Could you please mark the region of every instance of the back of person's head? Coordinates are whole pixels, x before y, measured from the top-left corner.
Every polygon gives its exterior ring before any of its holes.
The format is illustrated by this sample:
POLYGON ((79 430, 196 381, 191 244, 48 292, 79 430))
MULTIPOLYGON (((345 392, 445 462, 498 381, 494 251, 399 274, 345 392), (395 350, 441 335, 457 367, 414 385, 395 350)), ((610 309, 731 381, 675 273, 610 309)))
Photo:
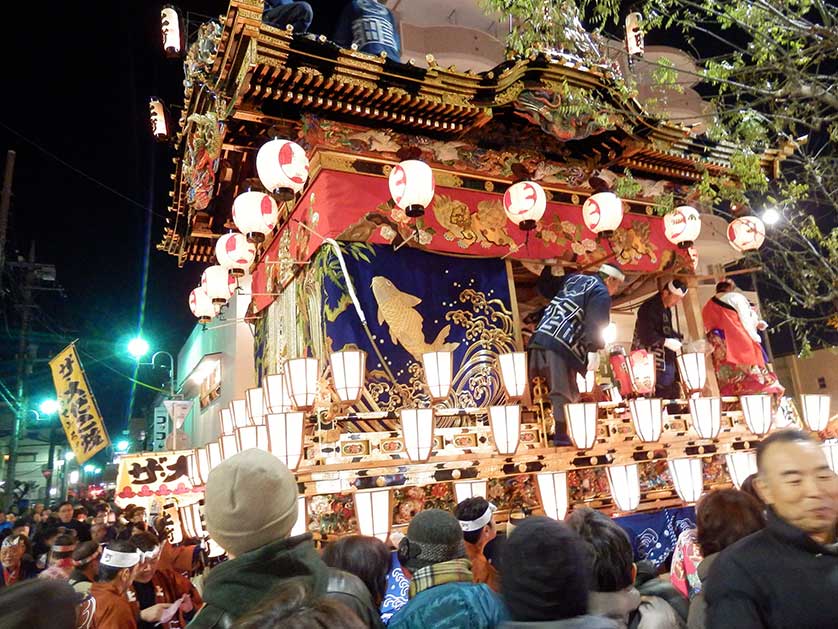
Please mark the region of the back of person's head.
POLYGON ((755 482, 758 476, 757 472, 748 476, 742 483, 740 490, 749 495, 757 501, 763 509, 766 507, 765 503, 757 491, 755 482))
POLYGON ((512 619, 521 622, 533 622, 561 620, 583 615, 587 612, 590 571, 583 542, 575 532, 566 525, 547 517, 538 516, 524 519, 510 535, 503 549, 501 580, 501 592, 512 619))
POLYGON ((590 590, 602 592, 614 592, 622 590, 632 585, 634 574, 633 552, 630 540, 626 532, 608 517, 600 512, 590 508, 581 508, 573 511, 566 521, 567 525, 578 533, 588 548, 592 570, 590 590))
POLYGON ((204 513, 208 532, 216 542, 234 556, 239 556, 249 551, 288 537, 297 519, 298 503, 298 490, 296 478, 278 458, 260 449, 248 449, 222 462, 211 471, 206 485, 204 513))
POLYGON ((707 493, 698 502, 696 508, 697 541, 704 557, 717 553, 742 538, 763 528, 765 523, 761 505, 751 496, 745 492, 733 489, 723 489, 707 493))
POLYGON ((286 579, 254 610, 234 623, 235 629, 264 629, 274 627, 285 629, 365 629, 366 625, 347 607, 326 597, 317 597, 311 592, 305 579, 301 578, 286 579))
POLYGON ((82 568, 88 565, 100 555, 100 547, 95 541, 89 541, 78 544, 72 554, 73 563, 75 567, 82 568))
POLYGON ((160 544, 160 538, 154 533, 150 531, 144 531, 133 535, 130 539, 138 549, 144 552, 153 552, 160 544))
POLYGON ((358 535, 353 535, 340 538, 325 547, 322 557, 324 562, 329 566, 355 575, 362 581, 369 591, 372 599, 376 604, 380 604, 386 594, 387 580, 390 568, 390 554, 385 544, 380 540, 374 537, 358 535))
POLYGON ((133 567, 134 566, 113 565, 109 564, 107 558, 111 552, 115 553, 136 554, 138 549, 132 541, 128 540, 117 540, 108 544, 102 555, 100 562, 97 581, 102 582, 109 582, 114 581, 122 570, 133 567))
POLYGON ((420 512, 412 519, 408 527, 406 536, 399 542, 398 552, 400 563, 412 573, 420 569, 432 565, 465 557, 465 550, 462 530, 456 518, 449 512, 438 509, 428 509, 420 512))
POLYGON ((51 565, 58 563, 69 563, 76 548, 77 544, 76 537, 70 534, 62 533, 55 538, 50 550, 49 561, 51 565))
POLYGON ((722 293, 731 291, 736 289, 736 285, 733 281, 729 279, 725 279, 717 283, 715 289, 716 293, 722 293))
MULTIPOLYGON (((483 517, 490 508, 490 503, 483 497, 478 496, 466 499, 459 503, 455 509, 454 514, 457 520, 461 522, 473 522, 483 517)), ((477 543, 482 533, 482 527, 475 530, 467 531, 463 530, 463 535, 465 542, 473 544, 477 543)))
POLYGON ((0 590, 0 628, 5 629, 73 629, 77 626, 76 609, 85 596, 74 590, 67 581, 51 579, 32 579, 0 590))

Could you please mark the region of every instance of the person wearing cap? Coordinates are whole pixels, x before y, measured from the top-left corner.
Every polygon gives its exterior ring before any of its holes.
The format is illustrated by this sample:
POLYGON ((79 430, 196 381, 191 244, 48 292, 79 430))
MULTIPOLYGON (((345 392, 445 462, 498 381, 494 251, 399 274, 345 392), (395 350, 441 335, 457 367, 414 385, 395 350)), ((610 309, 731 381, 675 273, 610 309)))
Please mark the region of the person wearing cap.
POLYGON ((399 542, 398 557, 406 574, 410 579, 408 603, 394 614, 388 624, 388 629, 492 629, 507 616, 502 603, 486 584, 474 584, 470 563, 466 556, 462 529, 458 521, 451 513, 436 508, 420 511, 411 521, 405 537, 399 542))
MULTIPOLYGON (((132 595, 142 611, 157 604, 172 604, 183 598, 183 602, 175 615, 170 621, 162 624, 163 629, 172 629, 185 627, 188 621, 203 604, 202 598, 189 580, 172 570, 161 568, 161 561, 163 545, 154 533, 144 532, 135 535, 130 539, 144 556, 139 564, 131 586, 127 592, 130 599, 132 595)), ((139 629, 151 629, 153 625, 142 620, 138 623, 139 629)))
POLYGON ((688 290, 686 284, 678 279, 672 279, 660 291, 642 303, 637 312, 632 349, 645 349, 655 356, 656 375, 655 396, 666 399, 677 399, 681 398, 677 368, 677 354, 681 351, 683 336, 673 328, 672 308, 678 305, 686 295, 688 290))
POLYGON ((475 583, 485 583, 495 592, 500 592, 500 579, 497 570, 488 560, 484 553, 485 546, 495 539, 497 532, 493 517, 496 507, 484 498, 479 496, 466 499, 458 504, 454 514, 462 528, 466 555, 470 562, 475 583))
POLYGON ((102 628, 137 629, 139 620, 154 623, 158 622, 169 605, 159 605, 140 611, 135 603, 130 602, 126 594, 134 578, 143 555, 132 542, 125 540, 118 540, 111 543, 102 551, 97 580, 91 587, 90 594, 95 600, 94 626, 102 628))
POLYGON ((3 567, 0 571, 0 589, 34 577, 36 573, 36 567, 30 562, 25 560, 24 556, 26 548, 25 537, 21 535, 9 535, 0 544, 0 563, 3 567))
POLYGON ((576 379, 577 374, 584 374, 589 369, 596 369, 599 361, 598 351, 604 347, 602 331, 610 322, 611 296, 619 291, 626 277, 616 263, 602 264, 597 274, 592 275, 579 273, 560 277, 553 277, 551 267, 545 266, 538 283, 538 291, 550 300, 528 344, 529 378, 542 377, 548 385, 555 424, 554 444, 558 446, 571 444, 564 415, 564 405, 578 400, 579 394, 576 379))
POLYGON ((89 592, 93 582, 98 574, 99 560, 101 553, 101 549, 99 545, 93 541, 79 543, 72 555, 73 570, 70 573, 68 581, 73 588, 78 592, 86 594, 89 592))

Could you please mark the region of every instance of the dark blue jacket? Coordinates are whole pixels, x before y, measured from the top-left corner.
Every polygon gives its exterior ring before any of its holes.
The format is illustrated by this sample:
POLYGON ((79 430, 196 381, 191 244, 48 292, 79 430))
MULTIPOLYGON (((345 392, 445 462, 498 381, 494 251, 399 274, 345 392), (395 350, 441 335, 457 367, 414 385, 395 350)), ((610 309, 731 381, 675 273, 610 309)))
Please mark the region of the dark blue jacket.
POLYGON ((375 55, 385 51, 389 59, 398 62, 401 56, 401 47, 397 24, 390 10, 376 0, 352 0, 345 8, 339 19, 334 39, 335 43, 348 48, 352 43, 356 44, 360 51, 375 55))
POLYGON ((587 364, 587 353, 602 349, 604 345, 602 334, 603 329, 610 321, 611 298, 605 284, 598 275, 575 274, 562 278, 551 279, 549 267, 546 267, 539 282, 539 291, 547 292, 551 285, 558 289, 552 297, 529 343, 529 347, 551 350, 563 353, 577 371, 585 371, 587 364))

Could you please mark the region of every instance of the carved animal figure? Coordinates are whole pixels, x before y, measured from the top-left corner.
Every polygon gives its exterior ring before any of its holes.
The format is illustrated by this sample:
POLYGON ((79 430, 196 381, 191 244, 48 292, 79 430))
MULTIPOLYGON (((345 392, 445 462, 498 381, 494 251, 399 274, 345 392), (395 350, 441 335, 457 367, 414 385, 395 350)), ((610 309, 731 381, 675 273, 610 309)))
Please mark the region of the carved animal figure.
POLYGON ((423 329, 423 318, 414 308, 421 303, 421 299, 401 291, 387 278, 381 276, 377 276, 372 279, 371 288, 378 306, 377 318, 380 325, 386 322, 389 328, 391 340, 394 344, 399 343, 418 361, 422 361, 422 354, 427 352, 446 351, 453 351, 459 346, 458 342, 445 343, 450 330, 450 324, 443 327, 433 342, 429 344, 425 341, 423 329))

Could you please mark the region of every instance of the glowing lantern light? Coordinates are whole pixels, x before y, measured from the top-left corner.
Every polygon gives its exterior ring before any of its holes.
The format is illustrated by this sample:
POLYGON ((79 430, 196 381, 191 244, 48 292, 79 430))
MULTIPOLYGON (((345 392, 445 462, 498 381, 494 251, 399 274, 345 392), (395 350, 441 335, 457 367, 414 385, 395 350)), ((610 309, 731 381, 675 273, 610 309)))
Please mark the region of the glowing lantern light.
POLYGON ((282 201, 289 201, 304 188, 309 174, 309 161, 304 149, 297 143, 282 139, 273 139, 262 146, 257 153, 256 167, 259 178, 265 189, 273 193, 282 201))
POLYGON ((247 404, 245 399, 236 399, 231 401, 229 407, 231 411, 235 428, 241 428, 250 424, 250 420, 247 409, 247 404))
POLYGON ((270 195, 255 191, 248 191, 237 196, 234 200, 232 210, 232 218, 237 229, 246 235, 248 242, 255 243, 260 243, 264 241, 266 236, 276 227, 278 218, 278 208, 276 203, 270 195))
POLYGON ((642 395, 653 394, 655 390, 656 377, 655 362, 655 358, 654 354, 644 349, 632 351, 629 357, 629 370, 633 389, 637 394, 642 395))
POLYGON ((283 462, 289 470, 295 471, 299 465, 303 453, 304 421, 304 412, 288 412, 267 415, 267 428, 269 443, 269 451, 283 462))
POLYGON ((219 265, 214 265, 206 268, 203 273, 201 279, 201 286, 215 305, 224 305, 234 293, 236 287, 235 278, 229 276, 227 269, 219 265))
POLYGON ((748 477, 757 472, 756 455, 753 451, 735 451, 725 455, 726 466, 731 480, 737 489, 740 489, 743 483, 748 477))
POLYGON ((527 373, 526 352, 511 352, 498 355, 502 382, 508 396, 513 399, 522 397, 527 387, 527 373))
POLYGON ((165 54, 167 58, 176 58, 182 55, 184 47, 184 39, 180 16, 177 9, 170 5, 165 5, 161 10, 161 25, 162 43, 165 54))
POLYGON ((406 160, 395 166, 389 176, 389 187, 392 198, 396 205, 403 210, 408 217, 418 217, 423 215, 426 208, 433 200, 435 189, 435 183, 432 170, 426 163, 418 160, 406 160))
POLYGON ((247 389, 245 392, 246 410, 250 423, 254 425, 264 425, 265 421, 265 416, 264 393, 261 387, 247 389))
POLYGON ((209 454, 206 448, 202 447, 203 448, 198 448, 193 451, 193 457, 196 475, 198 481, 197 485, 205 485, 208 479, 209 473, 212 469, 209 458, 209 454))
POLYGON ((168 140, 170 136, 170 121, 168 112, 164 103, 159 99, 155 97, 151 97, 149 103, 149 117, 153 136, 157 142, 164 142, 168 140))
POLYGON ((645 51, 644 40, 644 33, 642 29, 642 15, 637 12, 633 12, 626 15, 625 26, 625 38, 626 51, 630 58, 643 56, 645 51))
POLYGON ((564 405, 565 415, 568 425, 570 436, 575 446, 579 449, 587 449, 592 447, 596 441, 597 431, 598 404, 594 403, 570 403, 564 405))
POLYGON ((629 401, 630 412, 636 435, 644 442, 654 442, 659 440, 662 430, 662 399, 658 398, 637 398, 629 401))
POLYGON ((593 392, 595 385, 595 372, 592 370, 587 370, 584 376, 580 373, 576 373, 577 390, 578 388, 579 393, 585 394, 589 394, 593 392))
POLYGON ((766 434, 771 428, 773 417, 770 395, 745 395, 740 397, 740 401, 743 413, 747 424, 752 433, 758 436, 766 434))
POLYGON ((402 437, 404 441, 406 451, 411 462, 425 462, 430 455, 433 444, 435 422, 432 409, 428 408, 414 409, 407 409, 403 408, 400 412, 402 437))
POLYGON ((218 466, 223 460, 220 444, 216 440, 207 444, 205 447, 210 470, 211 470, 218 466))
POLYGON ((623 218, 623 207, 621 199, 611 192, 600 192, 589 197, 582 206, 583 220, 587 228, 593 232, 608 237, 620 226, 623 218))
POLYGON ((733 220, 728 226, 727 234, 729 242, 734 249, 741 252, 759 249, 764 242, 766 233, 764 223, 759 218, 752 216, 745 216, 733 220))
POLYGON ((611 322, 603 328, 602 333, 602 339, 606 345, 612 344, 617 341, 617 336, 618 332, 616 324, 613 322, 611 322))
POLYGON ((296 536, 301 535, 307 532, 307 514, 305 500, 305 496, 299 495, 297 501, 297 519, 290 535, 293 537, 296 536))
POLYGON ((456 499, 458 504, 467 499, 478 497, 487 498, 487 481, 485 480, 473 480, 457 481, 453 483, 455 492, 456 499))
POLYGON ((361 350, 343 350, 331 354, 330 361, 335 388, 339 398, 344 402, 355 403, 360 397, 364 384, 367 354, 361 350))
POLYGON ((702 225, 699 212, 694 208, 690 206, 679 206, 672 211, 666 214, 663 219, 665 235, 670 242, 684 249, 691 247, 700 234, 702 225))
POLYGON ((833 472, 838 473, 838 440, 831 439, 826 441, 822 444, 822 448, 828 463, 833 472))
POLYGON ((320 372, 318 359, 312 358, 294 358, 286 361, 284 368, 285 387, 295 408, 306 410, 312 407, 316 398, 318 381, 320 372))
POLYGON ((566 472, 543 472, 536 474, 537 483, 542 507, 547 516, 557 520, 563 520, 567 512, 568 504, 568 499, 566 477, 566 472))
POLYGON ((293 405, 290 395, 285 386, 285 379, 283 374, 271 374, 263 377, 263 388, 267 413, 283 413, 291 410, 293 405))
POLYGON ((700 437, 704 439, 712 439, 716 438, 720 431, 721 425, 721 397, 696 397, 689 400, 690 406, 690 411, 693 427, 700 437))
POLYGON ((193 486, 199 486, 202 484, 198 468, 198 463, 196 454, 197 450, 193 450, 191 454, 187 455, 188 476, 193 486))
POLYGON ((515 453, 519 445, 520 431, 520 406, 514 405, 512 406, 490 406, 489 412, 490 425, 496 449, 501 455, 511 455, 515 453))
POLYGON ((703 492, 703 471, 702 460, 699 458, 681 458, 679 459, 673 459, 668 461, 668 466, 676 491, 681 499, 687 503, 693 503, 697 501, 703 492))
POLYGON ((211 321, 216 313, 215 307, 212 300, 203 288, 200 285, 191 291, 189 297, 189 304, 192 314, 197 318, 199 323, 203 325, 211 321))
POLYGON ((677 362, 682 381, 683 381, 690 393, 701 391, 705 386, 707 374, 706 369, 706 359, 704 353, 694 352, 689 353, 682 353, 677 358, 677 362))
POLYGON ((256 448, 261 449, 265 451, 269 451, 269 436, 267 427, 264 425, 249 425, 236 430, 236 435, 239 451, 256 448))
POLYGON ((546 209, 546 193, 538 183, 530 181, 522 181, 514 184, 507 189, 503 198, 503 205, 507 218, 522 230, 527 231, 534 229, 537 223, 543 216, 546 209))
POLYGON ((448 396, 453 376, 453 352, 425 352, 422 357, 427 385, 433 399, 443 399, 448 396))
POLYGON ((612 496, 615 503, 620 511, 633 511, 639 506, 640 498, 640 489, 637 463, 628 465, 612 465, 607 467, 608 478, 612 496))
POLYGON ((390 489, 378 489, 355 491, 354 496, 355 509, 360 533, 363 535, 376 537, 384 542, 389 538, 393 511, 391 503, 390 489))
POLYGON ((236 427, 234 422, 233 417, 232 411, 228 408, 224 408, 220 410, 221 434, 232 434, 236 427))
POLYGON ((830 413, 830 401, 831 399, 829 395, 821 395, 803 394, 801 397, 802 407, 804 419, 810 430, 819 432, 825 429, 829 421, 830 413))
POLYGON ((249 242, 243 234, 235 232, 223 235, 219 238, 216 244, 216 258, 220 266, 226 268, 229 272, 235 276, 240 277, 246 274, 254 260, 256 251, 255 245, 249 242))
POLYGON ((220 444, 222 458, 226 461, 239 452, 238 441, 236 434, 230 434, 228 435, 221 435, 218 440, 219 446, 220 444))

